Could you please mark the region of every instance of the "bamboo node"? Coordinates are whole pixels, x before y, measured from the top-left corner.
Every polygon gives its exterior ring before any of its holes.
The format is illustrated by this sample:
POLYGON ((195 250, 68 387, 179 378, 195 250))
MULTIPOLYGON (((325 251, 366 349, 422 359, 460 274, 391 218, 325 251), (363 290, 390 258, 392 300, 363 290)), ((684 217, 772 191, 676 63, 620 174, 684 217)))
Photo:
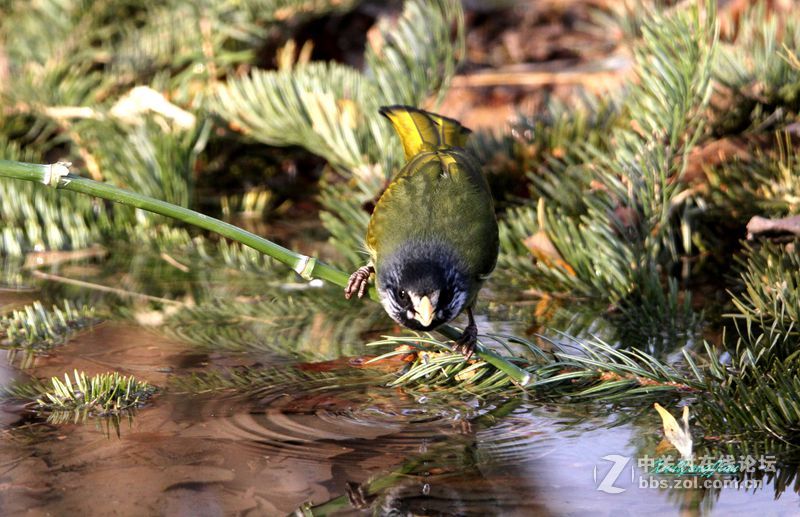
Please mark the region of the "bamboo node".
POLYGON ((42 182, 45 185, 55 188, 59 188, 60 179, 70 174, 71 162, 58 162, 54 164, 50 164, 45 167, 45 173, 42 182))
POLYGON ((317 260, 313 257, 307 256, 302 256, 294 268, 294 271, 298 273, 303 279, 308 280, 312 280, 313 278, 312 274, 315 268, 317 260))

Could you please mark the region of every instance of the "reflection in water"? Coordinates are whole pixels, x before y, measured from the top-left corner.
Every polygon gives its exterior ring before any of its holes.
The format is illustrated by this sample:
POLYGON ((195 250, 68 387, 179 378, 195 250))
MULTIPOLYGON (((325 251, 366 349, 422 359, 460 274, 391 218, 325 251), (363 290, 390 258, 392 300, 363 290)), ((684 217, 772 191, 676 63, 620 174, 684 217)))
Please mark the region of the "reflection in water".
MULTIPOLYGON (((632 422, 608 429, 614 417, 587 418, 587 409, 517 401, 458 401, 431 393, 421 397, 375 385, 367 375, 357 383, 331 374, 316 382, 283 382, 246 394, 219 392, 203 395, 166 395, 122 425, 119 438, 92 425, 49 426, 39 423, 39 435, 25 431, 29 426, 6 428, 0 450, 5 490, 0 493, 0 510, 7 516, 32 508, 43 514, 104 514, 111 508, 120 515, 285 515, 305 504, 316 505, 316 515, 333 509, 342 514, 490 515, 540 515, 590 512, 604 514, 673 514, 676 508, 699 508, 679 500, 703 495, 695 492, 673 492, 638 488, 622 477, 616 484, 626 491, 612 495, 597 491, 592 469, 608 469, 602 457, 611 453, 634 457, 642 453, 641 435, 655 436, 656 422, 644 432, 632 422)), ((146 340, 160 352, 152 358, 180 373, 198 366, 197 355, 173 342, 156 342, 151 334, 136 335, 128 326, 108 325, 101 333, 113 354, 92 353, 90 363, 105 365, 113 356, 151 381, 165 385, 163 370, 146 368, 139 344, 146 340)), ((795 506, 788 496, 774 502, 769 489, 754 493, 723 489, 713 506, 716 511, 753 511, 766 503, 777 511, 795 506)))
MULTIPOLYGON (((258 389, 241 394, 231 389, 196 395, 168 391, 131 418, 120 421, 118 435, 100 423, 53 425, 19 407, 2 407, 0 454, 0 515, 29 513, 61 515, 105 514, 128 515, 287 515, 302 506, 318 514, 477 515, 554 515, 587 513, 605 515, 727 513, 796 513, 792 466, 779 471, 761 491, 727 489, 712 491, 643 489, 630 479, 641 474, 635 458, 652 453, 660 437, 655 412, 625 419, 611 407, 543 404, 520 397, 513 401, 439 396, 434 392, 416 393, 385 387, 382 375, 347 368, 321 376, 264 375, 258 389), (613 483, 624 491, 612 495, 598 490, 598 479, 610 471, 609 454, 630 458, 626 473, 613 483)), ((42 379, 76 369, 90 374, 114 370, 168 388, 172 377, 242 365, 267 364, 277 371, 291 372, 294 363, 265 347, 257 355, 215 352, 213 338, 204 349, 132 325, 111 321, 80 336, 51 356, 37 358, 34 374, 42 379)), ((0 307, 30 302, 28 295, 2 296, 0 307)), ((18 375, 13 368, 0 365, 3 384, 18 375)), ((240 324, 248 331, 261 330, 252 319, 240 324)), ((339 356, 341 349, 323 349, 324 356, 339 356)), ((233 325, 219 314, 217 326, 233 325)), ((316 343, 318 335, 310 335, 305 342, 316 343)))

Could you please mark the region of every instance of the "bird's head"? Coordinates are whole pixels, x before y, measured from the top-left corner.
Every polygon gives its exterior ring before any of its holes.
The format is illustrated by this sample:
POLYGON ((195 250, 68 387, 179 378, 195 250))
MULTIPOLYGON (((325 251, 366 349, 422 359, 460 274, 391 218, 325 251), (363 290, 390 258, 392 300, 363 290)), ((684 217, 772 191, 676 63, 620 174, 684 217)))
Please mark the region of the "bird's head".
POLYGON ((462 311, 469 298, 469 288, 468 279, 460 262, 451 250, 443 246, 409 243, 398 250, 378 268, 378 289, 381 301, 386 311, 395 321, 413 330, 427 331, 435 328, 453 319, 462 311))

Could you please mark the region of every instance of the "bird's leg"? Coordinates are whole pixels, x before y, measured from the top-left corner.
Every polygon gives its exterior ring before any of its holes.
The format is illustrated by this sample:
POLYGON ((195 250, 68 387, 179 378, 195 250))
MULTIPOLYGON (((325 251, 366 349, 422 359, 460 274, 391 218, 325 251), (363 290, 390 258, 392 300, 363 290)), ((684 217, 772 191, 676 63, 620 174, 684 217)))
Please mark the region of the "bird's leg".
POLYGON ((362 486, 362 485, 349 481, 348 480, 345 491, 351 506, 357 509, 366 509, 369 505, 368 498, 362 486))
POLYGON ((353 294, 357 293, 358 298, 362 298, 366 290, 369 278, 374 272, 374 267, 371 265, 367 265, 359 268, 349 277, 349 281, 344 291, 346 299, 350 299, 353 294))
POLYGON ((456 341, 453 350, 461 353, 465 356, 465 360, 469 360, 473 355, 477 341, 477 326, 475 322, 471 307, 467 308, 468 324, 464 329, 461 336, 456 341))

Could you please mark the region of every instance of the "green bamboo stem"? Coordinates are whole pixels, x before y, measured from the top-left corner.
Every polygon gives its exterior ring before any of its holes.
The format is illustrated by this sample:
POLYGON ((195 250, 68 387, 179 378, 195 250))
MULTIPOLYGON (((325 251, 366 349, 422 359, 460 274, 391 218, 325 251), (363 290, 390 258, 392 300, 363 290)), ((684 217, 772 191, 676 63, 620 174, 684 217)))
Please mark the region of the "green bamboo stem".
MULTIPOLYGON (((68 164, 62 163, 50 165, 42 165, 0 160, 0 176, 42 183, 60 189, 78 192, 166 216, 219 234, 241 243, 269 256, 291 268, 306 279, 319 278, 341 286, 345 285, 348 279, 348 275, 313 258, 295 252, 233 225, 180 206, 136 193, 124 190, 111 185, 71 174, 61 175, 69 170, 68 164)), ((377 300, 377 294, 372 288, 370 297, 377 300)))
MULTIPOLYGON (((318 278, 329 282, 343 288, 348 283, 349 275, 312 257, 300 254, 274 243, 264 238, 225 222, 177 205, 129 191, 104 183, 70 174, 70 164, 62 162, 46 165, 0 160, 0 177, 4 177, 41 183, 49 187, 77 192, 144 210, 175 219, 221 235, 261 252, 288 266, 307 280, 318 278)), ((479 347, 475 352, 479 358, 503 371, 519 385, 524 386, 531 380, 529 373, 492 352, 479 347)), ((459 332, 451 326, 444 326, 439 329, 441 333, 450 339, 458 338, 459 332)), ((372 300, 379 301, 378 294, 374 286, 370 286, 368 294, 372 300)))

